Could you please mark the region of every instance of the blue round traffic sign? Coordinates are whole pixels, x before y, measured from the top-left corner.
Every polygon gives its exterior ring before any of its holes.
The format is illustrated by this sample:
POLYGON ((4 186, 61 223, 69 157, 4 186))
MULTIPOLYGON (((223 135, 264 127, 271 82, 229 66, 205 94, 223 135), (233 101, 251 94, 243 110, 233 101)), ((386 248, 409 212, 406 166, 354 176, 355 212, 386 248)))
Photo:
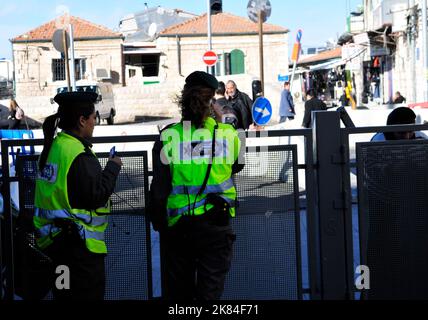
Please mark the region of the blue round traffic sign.
POLYGON ((297 33, 297 37, 296 40, 299 44, 301 42, 302 34, 302 30, 299 29, 297 33))
POLYGON ((253 105, 252 109, 252 113, 254 122, 258 125, 265 125, 271 120, 272 114, 272 108, 271 104, 268 99, 267 99, 263 97, 258 97, 260 98, 257 98, 253 105))

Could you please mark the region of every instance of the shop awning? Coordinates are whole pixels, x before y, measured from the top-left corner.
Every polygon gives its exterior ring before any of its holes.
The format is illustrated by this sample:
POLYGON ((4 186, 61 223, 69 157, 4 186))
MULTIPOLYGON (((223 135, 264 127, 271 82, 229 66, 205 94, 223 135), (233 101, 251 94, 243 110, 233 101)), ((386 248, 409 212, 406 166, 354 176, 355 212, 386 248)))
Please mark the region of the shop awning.
POLYGON ((325 70, 332 69, 338 66, 346 64, 346 60, 343 60, 339 58, 337 58, 329 61, 314 65, 310 66, 308 66, 310 71, 325 70))

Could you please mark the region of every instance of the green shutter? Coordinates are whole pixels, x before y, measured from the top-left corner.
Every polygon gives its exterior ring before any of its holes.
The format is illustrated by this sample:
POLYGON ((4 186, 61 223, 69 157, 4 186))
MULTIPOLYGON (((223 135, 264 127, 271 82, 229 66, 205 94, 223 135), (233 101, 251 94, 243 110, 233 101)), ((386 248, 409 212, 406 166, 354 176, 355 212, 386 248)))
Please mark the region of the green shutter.
POLYGON ((230 53, 231 69, 231 73, 232 75, 237 74, 244 74, 245 72, 244 54, 241 50, 237 49, 235 49, 230 53))

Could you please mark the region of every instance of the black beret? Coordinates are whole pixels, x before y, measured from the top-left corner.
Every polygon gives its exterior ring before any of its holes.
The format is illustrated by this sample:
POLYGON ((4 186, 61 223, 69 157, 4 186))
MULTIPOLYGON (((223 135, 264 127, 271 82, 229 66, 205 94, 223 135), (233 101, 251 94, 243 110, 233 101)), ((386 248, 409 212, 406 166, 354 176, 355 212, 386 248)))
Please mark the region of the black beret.
POLYGON ((412 110, 406 107, 401 107, 394 109, 389 115, 387 119, 387 125, 411 124, 415 124, 416 115, 412 110))
POLYGON ((217 80, 214 76, 202 71, 195 71, 188 76, 185 81, 187 86, 196 86, 198 85, 203 86, 217 90, 218 86, 218 82, 217 80))
POLYGON ((98 94, 94 92, 64 92, 58 94, 54 97, 54 101, 61 105, 67 104, 68 105, 72 104, 77 106, 80 104, 93 104, 97 101, 98 94))

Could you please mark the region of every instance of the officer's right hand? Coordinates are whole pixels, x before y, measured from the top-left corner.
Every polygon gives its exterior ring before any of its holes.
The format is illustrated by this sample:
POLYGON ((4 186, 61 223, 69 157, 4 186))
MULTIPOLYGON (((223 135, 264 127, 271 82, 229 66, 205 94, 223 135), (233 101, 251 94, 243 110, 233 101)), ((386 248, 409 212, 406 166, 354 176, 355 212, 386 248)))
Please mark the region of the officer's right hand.
POLYGON ((119 156, 115 155, 114 157, 109 157, 108 160, 111 161, 115 162, 115 163, 121 167, 123 166, 123 164, 121 158, 119 156))

